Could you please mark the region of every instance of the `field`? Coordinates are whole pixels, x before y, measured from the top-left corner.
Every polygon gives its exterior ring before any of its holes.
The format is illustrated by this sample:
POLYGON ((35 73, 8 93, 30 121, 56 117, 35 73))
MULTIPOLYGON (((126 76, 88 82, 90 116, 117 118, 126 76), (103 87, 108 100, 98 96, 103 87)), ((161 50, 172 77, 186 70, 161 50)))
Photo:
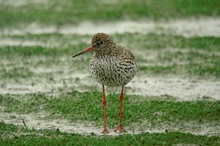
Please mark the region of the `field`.
POLYGON ((127 1, 87 0, 80 1, 58 0, 0 0, 0 55, 1 59, 0 66, 0 145, 129 145, 220 145, 220 8, 220 0, 145 0, 127 1), (123 119, 124 125, 128 132, 124 134, 112 132, 119 124, 119 98, 120 88, 107 87, 107 126, 110 132, 107 136, 101 133, 103 126, 103 112, 101 86, 92 77, 88 68, 88 63, 94 53, 86 54, 73 59, 72 56, 90 45, 92 36, 98 32, 105 32, 111 35, 116 43, 123 44, 132 50, 135 55, 138 67, 136 76, 125 88, 125 98, 123 104, 123 119))

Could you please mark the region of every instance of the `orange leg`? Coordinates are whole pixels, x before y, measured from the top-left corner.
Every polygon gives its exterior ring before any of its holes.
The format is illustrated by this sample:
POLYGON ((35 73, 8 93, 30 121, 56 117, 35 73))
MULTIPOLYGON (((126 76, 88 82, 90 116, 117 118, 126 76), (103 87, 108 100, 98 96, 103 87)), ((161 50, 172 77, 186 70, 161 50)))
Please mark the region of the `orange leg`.
POLYGON ((104 85, 102 85, 103 95, 102 102, 103 100, 104 114, 104 129, 102 133, 105 134, 109 133, 106 127, 106 102, 105 89, 104 85))
POLYGON ((119 131, 120 132, 128 132, 123 128, 122 123, 122 106, 123 98, 124 94, 123 96, 124 92, 123 94, 124 90, 124 86, 122 86, 122 88, 120 96, 120 122, 119 126, 113 131, 115 132, 119 131))

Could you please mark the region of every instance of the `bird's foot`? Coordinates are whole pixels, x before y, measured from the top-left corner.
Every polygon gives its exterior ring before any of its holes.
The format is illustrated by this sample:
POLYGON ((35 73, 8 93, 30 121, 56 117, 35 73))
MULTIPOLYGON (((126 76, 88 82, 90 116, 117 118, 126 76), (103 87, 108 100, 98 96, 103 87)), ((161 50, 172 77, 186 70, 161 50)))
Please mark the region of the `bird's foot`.
POLYGON ((105 127, 104 130, 100 133, 107 134, 109 133, 107 129, 105 127))
POLYGON ((127 132, 123 127, 121 124, 114 130, 114 132, 118 132, 118 131, 122 133, 125 132, 127 132))

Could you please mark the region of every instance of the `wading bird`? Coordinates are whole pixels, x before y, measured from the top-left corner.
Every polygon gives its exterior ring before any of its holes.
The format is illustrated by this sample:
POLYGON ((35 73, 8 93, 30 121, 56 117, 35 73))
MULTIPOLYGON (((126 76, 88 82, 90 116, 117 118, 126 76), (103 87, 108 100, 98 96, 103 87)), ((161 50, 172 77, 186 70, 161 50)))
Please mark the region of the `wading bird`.
POLYGON ((120 101, 120 121, 119 126, 113 131, 117 132, 117 131, 121 132, 125 132, 127 131, 123 128, 122 121, 122 105, 124 94, 124 86, 131 81, 134 76, 135 76, 136 70, 136 65, 135 58, 132 52, 127 48, 121 45, 116 44, 113 40, 108 34, 102 33, 98 33, 93 36, 91 43, 91 46, 84 50, 72 56, 73 57, 75 57, 88 52, 94 51, 94 54, 90 61, 89 66, 90 71, 95 80, 101 84, 102 86, 102 98, 104 110, 104 129, 102 133, 106 134, 108 131, 106 125, 106 103, 105 86, 111 86, 109 87, 117 86, 121 86, 120 101))

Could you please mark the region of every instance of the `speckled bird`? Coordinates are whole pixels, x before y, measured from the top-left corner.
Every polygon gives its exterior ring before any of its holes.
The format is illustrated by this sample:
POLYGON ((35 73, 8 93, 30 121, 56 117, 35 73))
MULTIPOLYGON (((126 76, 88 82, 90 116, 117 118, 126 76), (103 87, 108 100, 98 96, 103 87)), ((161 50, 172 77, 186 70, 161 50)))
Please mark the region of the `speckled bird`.
POLYGON ((113 40, 108 34, 102 33, 98 33, 93 36, 91 43, 91 46, 81 52, 74 55, 71 57, 75 57, 88 52, 94 51, 94 54, 90 61, 89 66, 90 71, 95 80, 101 84, 102 86, 102 91, 103 93, 102 98, 104 110, 104 129, 102 133, 107 134, 105 133, 109 133, 106 126, 106 103, 105 86, 115 87, 117 86, 121 86, 120 103, 120 121, 119 126, 113 131, 118 132, 125 132, 127 131, 123 128, 122 121, 122 103, 124 95, 124 86, 130 82, 133 78, 135 76, 136 70, 136 64, 135 57, 131 51, 127 48, 124 46, 116 44, 113 40))

